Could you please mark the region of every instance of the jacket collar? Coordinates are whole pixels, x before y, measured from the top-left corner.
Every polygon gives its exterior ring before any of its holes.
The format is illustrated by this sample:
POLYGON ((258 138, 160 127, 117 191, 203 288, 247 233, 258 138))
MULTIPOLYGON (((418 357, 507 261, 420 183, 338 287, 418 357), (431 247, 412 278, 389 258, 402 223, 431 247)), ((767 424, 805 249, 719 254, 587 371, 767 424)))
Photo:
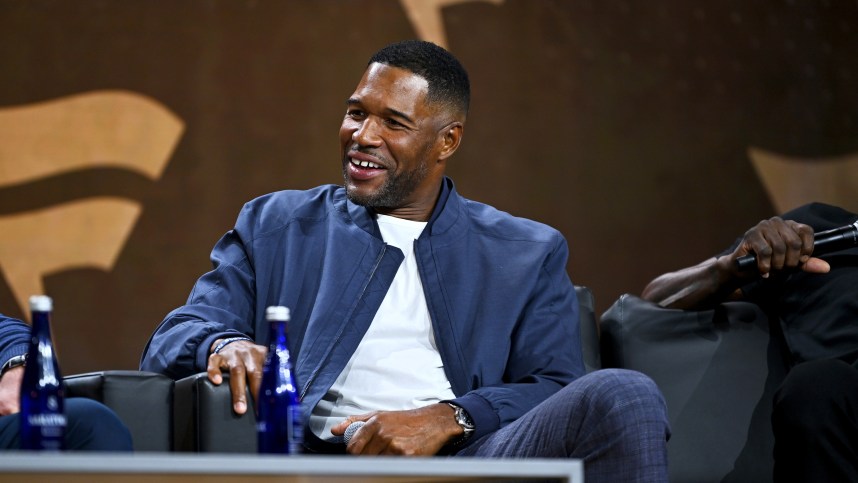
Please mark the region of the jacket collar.
MULTIPOLYGON (((424 234, 431 236, 443 234, 453 227, 458 219, 461 201, 456 191, 452 179, 445 176, 441 184, 441 192, 435 206, 424 234)), ((339 201, 345 203, 345 210, 353 223, 363 230, 380 239, 381 236, 372 210, 352 202, 346 197, 344 188, 339 188, 339 201)), ((340 210, 344 209, 340 204, 340 210)))

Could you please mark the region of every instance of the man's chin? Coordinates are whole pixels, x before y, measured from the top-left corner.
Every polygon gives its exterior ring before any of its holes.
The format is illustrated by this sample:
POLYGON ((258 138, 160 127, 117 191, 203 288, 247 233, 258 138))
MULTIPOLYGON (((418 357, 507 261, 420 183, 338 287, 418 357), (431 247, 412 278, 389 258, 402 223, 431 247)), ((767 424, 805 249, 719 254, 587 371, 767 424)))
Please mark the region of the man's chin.
POLYGON ((355 204, 367 207, 373 207, 375 198, 374 193, 368 193, 362 190, 360 190, 346 183, 346 194, 348 199, 355 204))
POLYGON ((397 202, 391 198, 390 194, 381 193, 377 191, 369 193, 360 190, 350 189, 347 186, 346 190, 347 198, 353 203, 367 208, 380 209, 390 208, 397 205, 397 202))

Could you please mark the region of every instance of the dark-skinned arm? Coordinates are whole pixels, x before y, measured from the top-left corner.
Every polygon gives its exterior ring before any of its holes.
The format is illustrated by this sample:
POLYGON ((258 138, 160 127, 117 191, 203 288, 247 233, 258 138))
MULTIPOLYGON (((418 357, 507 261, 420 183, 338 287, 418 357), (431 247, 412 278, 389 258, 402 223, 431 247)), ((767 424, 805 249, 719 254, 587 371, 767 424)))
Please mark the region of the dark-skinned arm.
POLYGON ((799 268, 807 272, 826 273, 830 268, 827 262, 811 256, 813 249, 813 229, 807 225, 775 217, 762 221, 747 231, 738 245, 731 253, 706 260, 694 266, 659 276, 648 284, 641 295, 643 299, 654 302, 664 307, 680 309, 702 309, 711 307, 721 302, 741 298, 741 286, 757 277, 767 278, 773 272, 789 269, 799 268), (737 258, 754 252, 757 260, 757 270, 738 271, 737 258))

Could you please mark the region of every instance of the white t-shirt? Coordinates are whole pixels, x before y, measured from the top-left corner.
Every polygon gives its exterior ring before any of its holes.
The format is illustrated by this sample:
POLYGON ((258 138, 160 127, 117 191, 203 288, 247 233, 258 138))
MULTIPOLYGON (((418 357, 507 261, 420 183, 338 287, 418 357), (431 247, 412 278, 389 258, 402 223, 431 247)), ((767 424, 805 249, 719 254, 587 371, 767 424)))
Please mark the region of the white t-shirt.
POLYGON ((355 352, 331 388, 310 414, 309 428, 322 439, 332 439, 330 428, 342 421, 345 417, 377 410, 403 410, 421 407, 455 397, 445 373, 436 343, 413 249, 414 242, 426 226, 426 222, 417 222, 379 214, 377 220, 384 241, 400 249, 405 257, 371 324, 355 352))

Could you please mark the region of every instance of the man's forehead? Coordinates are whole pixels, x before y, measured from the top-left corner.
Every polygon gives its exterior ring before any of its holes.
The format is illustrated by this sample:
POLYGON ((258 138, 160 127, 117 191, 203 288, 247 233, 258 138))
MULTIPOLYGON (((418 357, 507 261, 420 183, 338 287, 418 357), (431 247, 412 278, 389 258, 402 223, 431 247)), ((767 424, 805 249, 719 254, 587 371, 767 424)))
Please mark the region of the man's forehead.
POLYGON ((366 70, 352 97, 360 98, 369 95, 380 96, 392 102, 403 101, 412 104, 418 101, 424 101, 428 93, 428 83, 426 79, 406 69, 373 62, 366 70))

